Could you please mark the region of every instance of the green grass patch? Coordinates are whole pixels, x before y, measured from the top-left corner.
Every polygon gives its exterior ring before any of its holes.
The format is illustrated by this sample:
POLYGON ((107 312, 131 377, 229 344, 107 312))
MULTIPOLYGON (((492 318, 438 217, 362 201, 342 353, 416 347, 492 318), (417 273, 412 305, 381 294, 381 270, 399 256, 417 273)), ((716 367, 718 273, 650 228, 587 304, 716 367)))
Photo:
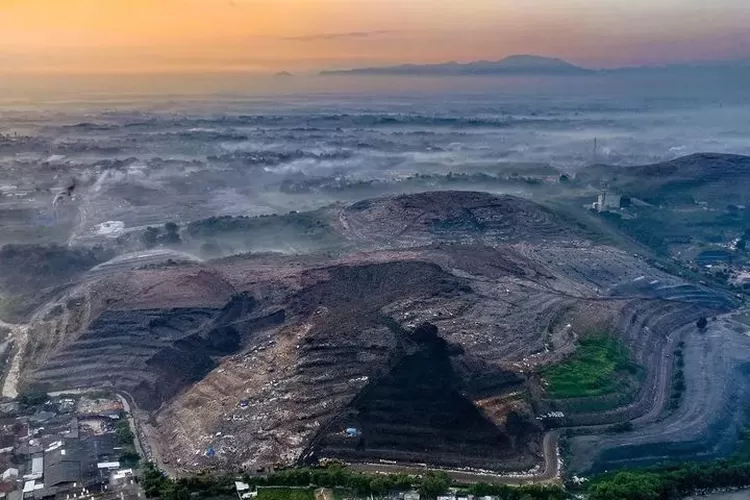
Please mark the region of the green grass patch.
POLYGON ((636 381, 641 368, 630 360, 630 354, 626 347, 616 338, 606 335, 592 335, 581 339, 575 352, 569 359, 557 365, 548 368, 542 373, 547 383, 547 393, 550 398, 559 399, 594 397, 621 392, 629 392, 636 381))
POLYGON ((257 500, 315 500, 314 489, 310 488, 259 488, 258 493, 257 500))

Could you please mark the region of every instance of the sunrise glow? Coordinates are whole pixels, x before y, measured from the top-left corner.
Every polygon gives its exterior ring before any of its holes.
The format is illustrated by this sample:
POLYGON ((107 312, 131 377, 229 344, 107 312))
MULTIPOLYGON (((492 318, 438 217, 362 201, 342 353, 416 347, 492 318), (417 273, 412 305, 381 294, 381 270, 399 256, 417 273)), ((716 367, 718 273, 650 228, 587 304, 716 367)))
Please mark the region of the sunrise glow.
POLYGON ((598 67, 747 57, 750 53, 750 30, 746 29, 750 8, 745 0, 718 0, 711 3, 697 0, 530 0, 522 3, 515 0, 238 0, 0 0, 0 72, 57 72, 162 71, 199 70, 302 71, 363 65, 456 60, 498 59, 517 52, 562 57, 579 64, 598 67))

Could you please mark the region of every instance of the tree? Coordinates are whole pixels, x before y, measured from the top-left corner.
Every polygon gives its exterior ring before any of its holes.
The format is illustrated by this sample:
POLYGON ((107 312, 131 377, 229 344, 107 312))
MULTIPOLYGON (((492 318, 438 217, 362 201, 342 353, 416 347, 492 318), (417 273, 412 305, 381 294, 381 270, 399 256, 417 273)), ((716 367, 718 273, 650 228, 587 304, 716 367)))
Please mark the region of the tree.
POLYGON ((45 403, 49 400, 48 394, 42 391, 27 391, 20 394, 18 398, 21 405, 25 407, 32 407, 41 405, 45 403))
POLYGON ((191 498, 190 490, 186 486, 173 483, 169 483, 169 485, 162 491, 160 499, 165 500, 190 500, 191 498))
POLYGON ((156 246, 158 240, 159 234, 159 229, 151 226, 148 226, 145 231, 143 235, 143 241, 147 248, 151 248, 156 246))
POLYGON ((384 478, 380 477, 376 477, 370 480, 369 487, 371 494, 377 496, 381 496, 388 492, 389 486, 388 482, 384 478))
POLYGON ((171 482, 153 463, 149 462, 143 466, 141 473, 141 483, 144 489, 145 494, 147 498, 161 498, 162 494, 169 486, 171 482))
POLYGON ((702 330, 706 328, 708 323, 707 318, 702 316, 697 320, 696 324, 698 328, 698 329, 702 330))
POLYGON ((118 443, 122 445, 129 445, 134 443, 135 436, 130 428, 127 418, 123 418, 117 423, 115 431, 118 443))
POLYGON ((451 481, 448 475, 443 472, 428 472, 422 479, 420 487, 420 494, 429 499, 433 499, 440 495, 444 494, 448 489, 450 487, 451 481))
POLYGON ((167 222, 164 226, 165 232, 167 233, 159 237, 159 241, 165 244, 177 244, 181 243, 181 239, 179 233, 179 227, 176 223, 172 222, 167 222))
POLYGON ((632 431, 634 427, 631 421, 621 422, 613 425, 608 428, 606 432, 615 433, 621 433, 628 432, 632 431))
POLYGON ((641 473, 628 471, 624 471, 616 474, 611 478, 599 482, 591 485, 589 489, 589 500, 652 500, 661 498, 665 488, 659 476, 653 473, 641 473))
POLYGON ((139 454, 133 451, 125 451, 119 456, 119 461, 124 465, 128 467, 136 467, 140 459, 139 454))

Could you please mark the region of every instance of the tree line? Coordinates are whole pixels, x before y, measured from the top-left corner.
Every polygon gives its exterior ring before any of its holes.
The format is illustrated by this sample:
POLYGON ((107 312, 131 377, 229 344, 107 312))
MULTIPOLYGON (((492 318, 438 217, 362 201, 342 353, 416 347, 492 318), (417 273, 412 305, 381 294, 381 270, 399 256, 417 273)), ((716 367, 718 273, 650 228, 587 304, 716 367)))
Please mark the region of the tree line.
MULTIPOLYGON (((456 485, 447 474, 440 472, 428 472, 421 476, 412 476, 404 474, 369 474, 352 471, 340 465, 335 464, 326 467, 285 469, 265 476, 243 476, 241 480, 253 487, 274 486, 347 489, 359 497, 381 497, 391 492, 415 490, 419 491, 423 498, 432 499, 447 492, 451 486, 455 486, 469 494, 480 496, 496 496, 501 500, 561 500, 567 497, 563 489, 556 486, 525 486, 513 487, 505 485, 481 483, 468 486, 456 485)), ((148 498, 164 500, 189 500, 193 497, 207 498, 233 495, 235 477, 204 474, 175 479, 168 478, 152 464, 148 463, 142 468, 141 483, 148 498)))
POLYGON ((604 476, 591 484, 588 490, 590 500, 676 500, 697 492, 726 488, 741 488, 750 486, 750 462, 722 460, 708 463, 686 463, 645 470, 623 471, 604 476))

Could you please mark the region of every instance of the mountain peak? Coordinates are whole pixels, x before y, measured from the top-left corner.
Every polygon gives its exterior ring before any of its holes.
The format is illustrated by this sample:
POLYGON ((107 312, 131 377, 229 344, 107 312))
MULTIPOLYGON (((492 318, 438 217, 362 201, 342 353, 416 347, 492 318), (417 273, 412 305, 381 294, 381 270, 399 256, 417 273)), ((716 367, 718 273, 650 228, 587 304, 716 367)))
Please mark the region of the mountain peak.
POLYGON ((529 67, 533 66, 540 67, 577 67, 572 64, 565 61, 559 58, 554 58, 535 55, 521 54, 517 55, 509 55, 496 63, 508 67, 529 67))
POLYGON ((590 72, 591 70, 576 66, 561 59, 533 55, 522 54, 518 55, 512 55, 498 61, 475 61, 466 63, 448 62, 436 64, 405 64, 396 66, 382 67, 357 68, 349 70, 323 72, 323 74, 372 74, 395 75, 469 75, 484 74, 488 75, 537 74, 555 75, 560 74, 582 74, 590 72))

